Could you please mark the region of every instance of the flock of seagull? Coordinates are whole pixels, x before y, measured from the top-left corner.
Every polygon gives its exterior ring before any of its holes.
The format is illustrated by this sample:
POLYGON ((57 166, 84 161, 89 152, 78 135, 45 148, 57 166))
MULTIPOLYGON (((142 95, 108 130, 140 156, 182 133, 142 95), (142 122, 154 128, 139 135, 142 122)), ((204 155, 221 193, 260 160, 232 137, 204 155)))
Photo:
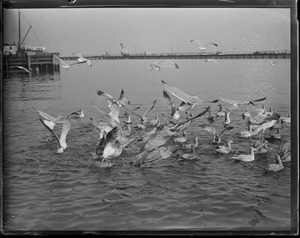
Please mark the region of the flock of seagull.
MULTIPOLYGON (((92 106, 99 112, 103 119, 97 121, 90 116, 90 122, 99 134, 99 138, 91 155, 98 167, 110 167, 116 164, 109 160, 121 157, 122 153, 132 153, 127 162, 132 165, 145 167, 164 159, 175 157, 181 160, 190 160, 197 159, 197 148, 199 148, 199 136, 190 139, 186 131, 190 125, 206 114, 205 122, 197 126, 212 135, 212 144, 214 144, 216 153, 231 154, 230 158, 245 162, 254 161, 256 153, 267 153, 269 141, 264 136, 266 130, 277 131, 271 137, 281 142, 276 155, 275 162, 267 165, 266 170, 275 172, 283 169, 283 163, 291 160, 290 149, 290 141, 281 138, 281 130, 286 124, 290 125, 290 116, 284 117, 272 110, 267 110, 265 106, 258 107, 257 102, 266 101, 266 97, 248 101, 237 101, 221 97, 217 99, 205 101, 200 99, 196 96, 190 95, 161 79, 162 87, 162 96, 169 108, 168 113, 155 114, 155 118, 149 121, 149 115, 158 102, 156 98, 143 112, 138 113, 139 107, 132 108, 130 101, 125 97, 123 88, 117 99, 108 93, 97 89, 96 93, 101 100, 105 100, 108 104, 107 110, 102 110, 92 102, 92 106), (247 130, 239 132, 239 138, 259 137, 249 149, 249 154, 237 154, 232 147, 234 140, 230 139, 223 144, 221 137, 224 133, 231 131, 235 126, 230 117, 231 113, 235 113, 241 107, 247 108, 241 116, 247 126, 247 130), (195 107, 207 104, 205 110, 197 112, 195 107), (218 103, 219 111, 212 112, 211 105, 218 103), (222 123, 222 130, 216 131, 220 126, 215 125, 221 119, 222 123), (175 100, 182 102, 176 106, 175 100), (125 116, 120 116, 123 110, 125 116), (133 115, 136 120, 131 120, 133 115)), ((52 138, 58 141, 59 147, 56 153, 63 153, 67 148, 66 139, 73 120, 81 120, 85 117, 83 108, 64 117, 60 116, 54 117, 45 112, 35 109, 38 113, 40 121, 52 133, 52 138), (55 135, 54 128, 56 124, 62 124, 62 130, 60 136, 55 135)))

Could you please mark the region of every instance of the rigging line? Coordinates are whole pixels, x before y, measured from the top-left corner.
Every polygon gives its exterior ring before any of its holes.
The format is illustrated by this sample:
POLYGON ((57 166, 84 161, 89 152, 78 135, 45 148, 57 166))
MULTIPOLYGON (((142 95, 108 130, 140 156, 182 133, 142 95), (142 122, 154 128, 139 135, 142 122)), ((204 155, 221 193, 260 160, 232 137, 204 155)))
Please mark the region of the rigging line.
POLYGON ((34 30, 32 26, 29 22, 25 17, 21 11, 21 15, 22 15, 24 19, 30 27, 32 30, 34 34, 39 42, 41 46, 43 46, 42 42, 40 40, 34 30))

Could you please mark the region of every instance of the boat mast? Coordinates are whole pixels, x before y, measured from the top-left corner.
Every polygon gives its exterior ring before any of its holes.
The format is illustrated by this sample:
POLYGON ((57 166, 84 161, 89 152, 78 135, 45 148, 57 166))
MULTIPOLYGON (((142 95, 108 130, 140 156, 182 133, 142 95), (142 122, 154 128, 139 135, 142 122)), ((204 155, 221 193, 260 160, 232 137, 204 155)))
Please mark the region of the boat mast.
POLYGON ((21 50, 21 26, 20 15, 21 13, 19 8, 18 15, 18 35, 19 33, 18 38, 18 51, 20 54, 21 50))

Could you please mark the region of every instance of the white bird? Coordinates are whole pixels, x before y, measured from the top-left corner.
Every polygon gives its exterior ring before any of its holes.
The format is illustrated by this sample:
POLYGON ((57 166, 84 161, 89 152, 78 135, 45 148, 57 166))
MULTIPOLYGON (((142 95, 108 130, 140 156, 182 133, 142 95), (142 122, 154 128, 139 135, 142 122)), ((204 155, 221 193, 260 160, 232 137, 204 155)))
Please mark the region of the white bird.
POLYGON ((74 56, 75 54, 78 58, 77 61, 78 59, 78 63, 87 63, 91 68, 92 66, 92 64, 90 60, 86 58, 85 58, 79 53, 73 53, 74 56))
POLYGON ((220 153, 227 154, 231 152, 232 150, 231 144, 234 142, 232 140, 228 140, 226 143, 226 145, 220 146, 216 146, 216 151, 218 151, 220 153))
POLYGON ((128 139, 125 137, 123 137, 120 131, 117 127, 114 127, 104 138, 104 147, 102 157, 103 155, 103 159, 102 161, 108 160, 108 159, 120 156, 120 155, 122 152, 124 147, 128 146, 133 140, 134 139, 128 139))
POLYGON ((253 147, 251 147, 250 152, 250 154, 241 154, 237 156, 232 157, 233 159, 242 161, 247 162, 253 161, 255 158, 255 154, 253 153, 257 150, 253 147))
POLYGON ((259 140, 257 141, 253 144, 253 146, 256 150, 256 153, 266 153, 267 151, 268 145, 268 141, 264 140, 265 141, 259 140))
POLYGON ((80 110, 73 112, 70 114, 69 113, 69 117, 72 119, 79 118, 81 119, 85 117, 84 113, 85 109, 80 109, 80 110))
POLYGON ((154 126, 159 127, 160 123, 160 120, 158 114, 156 114, 155 119, 151 120, 149 123, 149 124, 154 126))
POLYGON ((285 117, 286 116, 281 116, 280 118, 282 122, 287 123, 291 124, 289 123, 291 123, 291 118, 290 113, 289 115, 285 117))
POLYGON ((197 44, 199 49, 202 50, 206 50, 207 46, 212 45, 217 47, 218 45, 215 43, 209 43, 204 46, 203 45, 199 40, 191 40, 190 42, 197 44))
POLYGON ((282 170, 284 167, 282 163, 282 161, 279 154, 277 154, 275 158, 276 160, 276 162, 275 163, 267 164, 268 165, 264 168, 268 171, 271 172, 276 172, 282 170))
POLYGON ((210 102, 206 102, 202 100, 201 100, 196 96, 192 96, 185 93, 179 89, 166 83, 165 81, 161 80, 163 85, 164 89, 165 90, 172 94, 172 95, 176 97, 182 101, 188 104, 191 104, 191 108, 192 110, 195 105, 199 105, 205 103, 214 103, 218 101, 219 100, 215 100, 210 102))
POLYGON ((40 115, 40 116, 44 118, 45 119, 40 119, 44 121, 42 122, 47 125, 51 130, 53 130, 55 125, 57 124, 61 124, 65 123, 65 119, 63 119, 63 117, 59 115, 60 116, 54 117, 52 116, 47 113, 41 111, 35 108, 34 108, 40 115))
POLYGON ((14 68, 18 68, 25 71, 30 74, 31 74, 31 71, 26 68, 22 66, 11 66, 7 68, 11 69, 14 68))
POLYGON ((176 144, 176 142, 179 143, 183 143, 187 141, 186 131, 183 131, 183 135, 179 137, 174 138, 173 140, 176 144))
POLYGON ((56 55, 52 55, 57 59, 63 64, 62 67, 66 70, 68 70, 72 65, 77 64, 79 64, 77 62, 75 63, 70 64, 70 65, 65 62, 59 57, 56 55))
POLYGON ((120 107, 124 106, 128 106, 130 103, 130 101, 126 98, 124 96, 124 91, 122 88, 119 98, 116 100, 114 100, 113 96, 108 93, 102 91, 98 89, 97 88, 97 93, 99 97, 105 100, 107 100, 109 108, 114 102, 120 107))
POLYGON ((177 65, 174 61, 170 60, 163 60, 161 61, 152 63, 149 68, 149 71, 156 70, 161 71, 161 68, 166 67, 164 68, 168 68, 179 69, 178 63, 177 65))
POLYGON ((61 147, 57 149, 57 153, 63 153, 64 151, 67 147, 66 138, 68 133, 70 129, 70 120, 69 116, 68 116, 63 124, 63 125, 60 137, 58 137, 50 127, 46 124, 45 123, 43 119, 39 118, 42 124, 54 135, 58 142, 60 146, 61 147))
POLYGON ((225 117, 224 124, 225 126, 229 125, 231 121, 230 116, 231 110, 226 110, 225 113, 225 117))
POLYGON ((217 113, 216 114, 216 115, 222 117, 220 116, 225 116, 225 112, 221 104, 219 104, 219 109, 217 113))
POLYGON ((212 62, 216 64, 218 64, 218 62, 216 60, 212 59, 207 59, 203 62, 212 62))
POLYGON ((280 155, 282 162, 287 162, 291 160, 290 149, 290 142, 288 140, 284 139, 282 143, 280 145, 278 150, 278 154, 280 155))
POLYGON ((185 153, 178 151, 177 151, 176 155, 179 156, 179 160, 192 160, 197 159, 197 156, 195 148, 192 148, 192 152, 194 153, 185 153))
POLYGON ((139 115, 132 111, 133 114, 140 118, 141 122, 142 123, 138 124, 138 127, 141 129, 146 129, 147 121, 147 116, 150 111, 154 108, 157 102, 157 100, 154 100, 152 103, 146 110, 141 117, 140 115, 139 115))
POLYGON ((270 64, 273 66, 278 62, 276 61, 270 61, 270 64))
POLYGON ((174 120, 178 120, 180 118, 180 114, 179 111, 181 111, 177 108, 176 108, 174 100, 172 99, 168 93, 164 90, 163 91, 163 96, 166 102, 168 103, 171 108, 171 118, 176 119, 174 120))
POLYGON ((233 105, 227 109, 232 110, 233 110, 238 108, 239 106, 249 104, 253 104, 254 106, 254 102, 258 102, 261 101, 266 100, 266 97, 254 100, 248 101, 239 101, 228 99, 222 98, 224 97, 219 97, 221 100, 227 103, 233 105))
POLYGON ((217 133, 217 132, 214 126, 206 124, 203 124, 199 125, 199 126, 210 133, 213 137, 213 143, 215 143, 219 144, 221 141, 221 137, 222 135, 225 131, 233 129, 235 127, 230 127, 228 126, 224 127, 220 133, 217 133))
POLYGON ((199 143, 198 140, 199 142, 199 137, 195 137, 194 139, 194 143, 187 144, 183 144, 182 147, 186 149, 191 149, 189 150, 195 149, 199 147, 199 143))
POLYGON ((121 42, 120 46, 121 44, 121 54, 124 56, 132 56, 132 53, 124 48, 123 44, 121 42))

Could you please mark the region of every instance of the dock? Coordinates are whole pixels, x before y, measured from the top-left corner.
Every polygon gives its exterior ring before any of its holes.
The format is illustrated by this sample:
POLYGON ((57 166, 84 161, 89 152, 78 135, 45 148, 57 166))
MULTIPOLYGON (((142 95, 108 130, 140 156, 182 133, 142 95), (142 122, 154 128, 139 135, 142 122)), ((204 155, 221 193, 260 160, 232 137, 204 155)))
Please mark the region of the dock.
POLYGON ((21 73, 19 74, 26 73, 26 72, 20 69, 16 68, 10 69, 10 67, 15 66, 21 66, 29 70, 30 71, 32 76, 36 76, 44 74, 50 74, 59 73, 60 71, 60 67, 59 62, 54 56, 54 55, 58 55, 59 57, 59 53, 44 53, 42 54, 37 54, 31 55, 27 54, 11 55, 4 55, 3 58, 3 64, 4 74, 8 77, 12 74, 21 73))

